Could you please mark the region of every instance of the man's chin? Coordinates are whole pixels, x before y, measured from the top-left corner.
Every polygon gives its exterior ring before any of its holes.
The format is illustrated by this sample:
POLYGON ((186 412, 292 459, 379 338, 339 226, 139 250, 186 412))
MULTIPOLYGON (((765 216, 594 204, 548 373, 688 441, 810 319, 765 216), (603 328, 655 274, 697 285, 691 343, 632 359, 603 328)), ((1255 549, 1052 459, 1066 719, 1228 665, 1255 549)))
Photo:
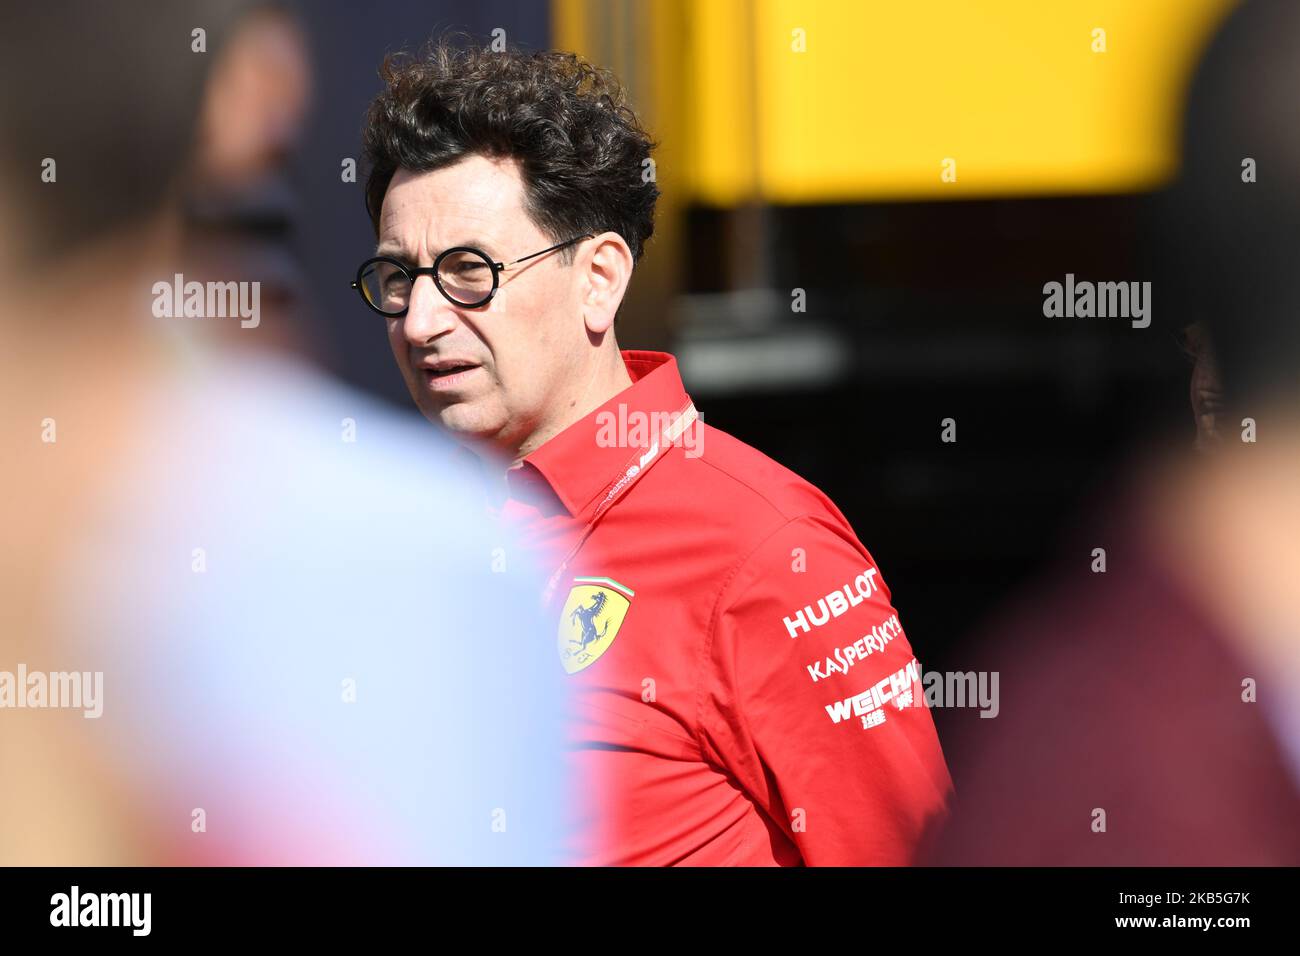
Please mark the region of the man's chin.
POLYGON ((454 439, 470 442, 489 440, 500 430, 499 424, 490 420, 488 416, 472 402, 454 402, 425 411, 426 417, 449 433, 454 439))

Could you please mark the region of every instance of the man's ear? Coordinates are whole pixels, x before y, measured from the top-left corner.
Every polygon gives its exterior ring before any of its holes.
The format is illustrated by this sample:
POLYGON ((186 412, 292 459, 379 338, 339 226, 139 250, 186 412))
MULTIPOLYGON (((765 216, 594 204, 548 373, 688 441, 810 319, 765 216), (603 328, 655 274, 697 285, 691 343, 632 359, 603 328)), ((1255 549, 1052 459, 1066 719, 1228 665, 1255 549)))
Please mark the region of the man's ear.
POLYGON ((616 232, 606 232, 596 236, 576 262, 584 271, 584 296, 582 304, 586 327, 593 334, 602 334, 612 327, 632 273, 633 257, 625 240, 616 232))

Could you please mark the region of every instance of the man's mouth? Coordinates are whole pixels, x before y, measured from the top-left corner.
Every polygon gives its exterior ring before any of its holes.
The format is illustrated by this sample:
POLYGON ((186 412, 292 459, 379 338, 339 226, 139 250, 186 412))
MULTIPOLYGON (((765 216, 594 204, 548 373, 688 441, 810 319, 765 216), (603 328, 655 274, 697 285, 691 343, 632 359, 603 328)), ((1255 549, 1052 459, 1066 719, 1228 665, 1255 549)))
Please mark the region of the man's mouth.
POLYGON ((455 387, 465 382, 480 366, 475 363, 465 360, 445 360, 420 366, 427 383, 432 387, 438 389, 455 387))

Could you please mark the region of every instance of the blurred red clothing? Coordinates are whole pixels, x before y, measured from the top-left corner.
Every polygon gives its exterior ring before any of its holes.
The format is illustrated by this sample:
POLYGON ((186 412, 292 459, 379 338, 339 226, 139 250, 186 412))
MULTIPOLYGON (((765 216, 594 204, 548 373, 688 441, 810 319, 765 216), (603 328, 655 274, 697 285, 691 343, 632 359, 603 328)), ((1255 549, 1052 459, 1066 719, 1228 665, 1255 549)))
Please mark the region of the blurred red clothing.
POLYGON ((1277 736, 1279 713, 1267 704, 1292 691, 1245 659, 1155 556, 1144 535, 1140 508, 1131 505, 1089 536, 1107 549, 1107 571, 1093 574, 1089 556, 1093 544, 1078 543, 1074 569, 1059 572, 992 627, 992 646, 979 654, 980 667, 1001 671, 1000 713, 994 720, 965 715, 963 731, 950 732, 949 745, 958 792, 951 818, 926 851, 926 862, 963 865, 1044 865, 1227 866, 1300 864, 1300 799, 1277 736), (1243 679, 1256 678, 1261 702, 1243 702, 1243 679), (1094 810, 1105 810, 1105 832, 1093 832, 1094 810))

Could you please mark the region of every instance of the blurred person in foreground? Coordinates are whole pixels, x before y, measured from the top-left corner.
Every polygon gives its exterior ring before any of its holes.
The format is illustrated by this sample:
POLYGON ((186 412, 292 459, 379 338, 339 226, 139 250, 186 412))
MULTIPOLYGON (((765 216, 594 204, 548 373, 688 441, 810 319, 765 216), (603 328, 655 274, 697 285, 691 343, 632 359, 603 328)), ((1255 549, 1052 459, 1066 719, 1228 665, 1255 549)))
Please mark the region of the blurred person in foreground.
POLYGON ((462 48, 445 38, 420 57, 388 58, 383 67, 386 86, 366 117, 367 199, 378 245, 355 279, 419 409, 489 462, 495 507, 525 535, 548 569, 553 655, 568 676, 575 705, 570 723, 575 781, 585 794, 574 842, 579 861, 596 865, 896 865, 910 862, 920 833, 943 813, 950 782, 933 722, 920 693, 920 671, 875 562, 835 505, 820 490, 747 445, 701 422, 670 354, 619 349, 615 317, 651 233, 658 189, 650 172, 651 143, 614 77, 569 53, 462 48))
POLYGON ((48 2, 6 18, 0 237, 8 297, 0 308, 6 471, 0 660, 0 748, 11 771, 0 791, 0 862, 7 864, 540 864, 559 862, 565 793, 558 773, 560 688, 535 616, 538 582, 511 541, 466 504, 473 478, 428 427, 328 378, 297 357, 303 338, 285 320, 291 291, 285 270, 259 271, 274 243, 252 242, 228 210, 275 178, 304 112, 309 72, 292 9, 276 4, 200 0, 130 7, 48 2), (179 301, 159 307, 177 272, 189 280, 265 281, 260 314, 187 314, 179 301), (206 30, 206 52, 195 54, 192 30, 206 30), (44 157, 56 160, 57 176, 43 183, 44 157))
POLYGON ((932 843, 927 859, 937 863, 1019 865, 1300 865, 1300 517, 1300 293, 1295 284, 1300 226, 1300 126, 1294 121, 1300 77, 1300 5, 1280 0, 1248 3, 1230 17, 1199 67, 1188 99, 1181 178, 1162 200, 1160 240, 1168 245, 1162 288, 1191 327, 1196 450, 1169 451, 1133 466, 1125 490, 1073 544, 1069 566, 993 623, 994 646, 977 652, 983 665, 1002 672, 1002 711, 996 720, 971 720, 955 746, 954 772, 960 794, 951 823, 932 843), (1095 548, 1105 548, 1105 573, 1097 573, 1095 548), (1259 176, 1244 175, 1249 158, 1259 176))

